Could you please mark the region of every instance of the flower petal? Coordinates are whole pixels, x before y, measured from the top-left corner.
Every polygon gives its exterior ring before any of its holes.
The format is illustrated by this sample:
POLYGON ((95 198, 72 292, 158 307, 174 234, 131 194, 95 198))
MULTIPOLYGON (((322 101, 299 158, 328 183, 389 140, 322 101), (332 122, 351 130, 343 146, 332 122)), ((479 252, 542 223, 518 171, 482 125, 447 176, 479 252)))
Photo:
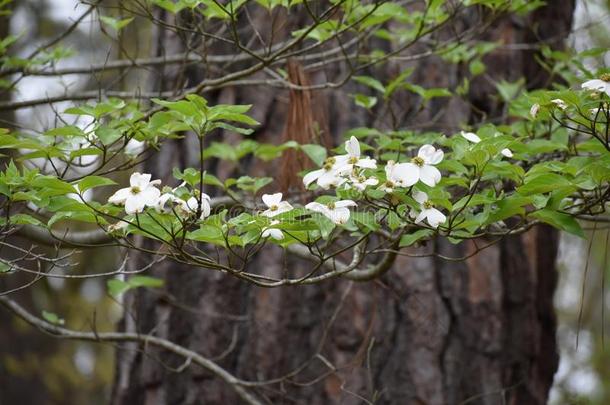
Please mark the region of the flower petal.
POLYGON ((268 217, 273 217, 292 210, 293 208, 290 203, 286 201, 282 201, 277 205, 277 209, 273 210, 269 209, 264 211, 261 215, 268 217))
POLYGON ((360 156, 360 148, 358 140, 353 136, 345 143, 345 149, 349 156, 352 157, 359 158, 360 156))
POLYGON ((199 203, 196 197, 192 196, 188 198, 189 199, 185 201, 184 200, 182 205, 185 211, 192 212, 196 212, 198 207, 199 203))
POLYGON ((160 190, 154 187, 147 187, 138 194, 135 198, 139 198, 143 200, 145 205, 148 206, 152 206, 156 205, 159 198, 161 194, 160 190))
POLYGON ((477 135, 476 134, 471 132, 467 132, 461 131, 461 136, 465 138, 467 140, 474 143, 477 143, 481 141, 481 138, 477 135))
POLYGON ((329 210, 329 212, 327 216, 330 220, 336 224, 344 224, 348 221, 350 216, 350 212, 349 209, 342 207, 344 208, 336 208, 332 210, 329 210))
POLYGON ((436 150, 436 148, 429 144, 428 144, 421 146, 418 152, 418 156, 426 161, 433 155, 436 150))
POLYGON ((180 203, 184 202, 172 194, 168 193, 164 193, 158 198, 156 203, 154 207, 157 212, 162 213, 168 213, 172 211, 172 203, 176 202, 180 203))
POLYGON ((131 187, 139 187, 137 188, 143 189, 147 187, 149 182, 151 178, 151 174, 141 174, 138 172, 134 172, 130 177, 130 183, 131 187))
POLYGON ((276 206, 281 202, 282 198, 282 193, 280 192, 281 193, 269 194, 264 194, 262 197, 263 202, 269 207, 276 206))
POLYGON ((337 208, 342 208, 352 206, 357 206, 357 205, 354 201, 350 200, 341 200, 335 202, 334 205, 337 208))
POLYGON ((205 198, 208 195, 203 194, 204 198, 202 199, 201 206, 201 214, 200 218, 203 219, 207 217, 211 214, 211 207, 209 201, 209 197, 205 198))
POLYGON ((289 202, 285 201, 281 201, 278 205, 278 211, 285 212, 287 212, 293 209, 293 207, 289 202))
POLYGON ((415 191, 412 196, 413 196, 414 200, 420 204, 422 204, 428 200, 428 195, 424 192, 419 191, 415 191))
POLYGON ((344 165, 350 160, 350 155, 346 154, 347 155, 341 155, 335 156, 331 159, 334 159, 333 169, 335 169, 344 165))
POLYGON ((336 172, 332 171, 326 171, 317 179, 317 184, 324 189, 328 189, 331 186, 338 186, 346 180, 339 177, 336 172))
POLYGON ((441 179, 441 174, 439 170, 435 167, 430 165, 425 165, 420 168, 420 180, 425 184, 433 188, 441 179))
POLYGON ((132 196, 126 200, 125 205, 125 212, 128 214, 140 213, 143 211, 146 204, 144 199, 140 198, 138 197, 140 196, 132 196))
POLYGON ((500 153, 506 157, 511 158, 513 157, 513 154, 511 150, 507 148, 503 148, 500 153))
POLYGON ((329 211, 326 205, 321 204, 316 202, 311 202, 306 205, 305 208, 312 211, 322 213, 326 215, 329 211))
POLYGON ((305 186, 306 187, 307 187, 313 182, 317 180, 320 176, 326 172, 326 170, 324 169, 320 169, 307 173, 303 178, 303 182, 305 186))
POLYGON ((265 228, 263 231, 261 236, 264 238, 270 237, 277 240, 281 240, 284 239, 284 235, 282 231, 280 229, 274 228, 265 228))
POLYGON ((401 163, 395 165, 393 170, 390 176, 389 180, 395 183, 400 186, 404 187, 408 187, 414 185, 419 180, 420 176, 420 167, 412 163, 401 163))
POLYGON ((392 160, 391 160, 386 163, 385 170, 386 178, 390 178, 394 169, 396 162, 392 160))
POLYGON ((608 83, 602 80, 598 79, 593 79, 582 83, 581 87, 584 89, 600 91, 606 91, 606 87, 608 83))
POLYGON ((112 204, 116 204, 119 205, 124 204, 127 198, 131 196, 131 189, 130 187, 128 188, 124 188, 117 191, 110 197, 109 196, 108 202, 112 204))
POLYGON ((366 158, 359 159, 355 166, 357 166, 362 168, 366 168, 375 169, 377 168, 376 162, 377 161, 368 157, 364 157, 366 158))
POLYGON ((427 163, 428 164, 435 165, 439 163, 443 160, 444 156, 444 154, 443 150, 439 149, 435 151, 429 159, 427 163))
POLYGON ((438 210, 434 208, 432 208, 427 210, 427 220, 431 227, 436 228, 441 224, 445 222, 447 217, 438 210))
POLYGON ((417 224, 421 223, 426 217, 427 215, 427 211, 429 210, 422 210, 416 217, 414 222, 417 224))

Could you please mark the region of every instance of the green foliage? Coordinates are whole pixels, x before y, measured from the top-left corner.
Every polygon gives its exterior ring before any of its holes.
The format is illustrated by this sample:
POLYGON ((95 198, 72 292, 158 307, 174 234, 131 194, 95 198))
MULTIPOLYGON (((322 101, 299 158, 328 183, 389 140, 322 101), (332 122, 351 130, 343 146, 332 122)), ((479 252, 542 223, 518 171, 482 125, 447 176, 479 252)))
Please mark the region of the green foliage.
POLYGON ((149 276, 137 275, 138 276, 133 276, 126 280, 115 279, 111 279, 107 281, 108 292, 111 296, 116 297, 120 295, 125 293, 130 290, 141 287, 148 288, 162 288, 165 282, 161 279, 149 276))

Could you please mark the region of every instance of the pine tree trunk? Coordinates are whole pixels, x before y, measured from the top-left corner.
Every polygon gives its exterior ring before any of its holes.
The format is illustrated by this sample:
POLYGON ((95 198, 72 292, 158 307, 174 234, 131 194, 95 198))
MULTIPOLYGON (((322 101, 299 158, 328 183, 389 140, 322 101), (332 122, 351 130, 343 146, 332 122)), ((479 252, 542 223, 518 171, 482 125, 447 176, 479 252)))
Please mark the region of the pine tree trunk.
MULTIPOLYGON (((241 379, 266 380, 282 377, 302 366, 300 373, 255 392, 272 403, 333 404, 360 404, 369 401, 381 404, 545 404, 558 361, 552 300, 556 282, 557 233, 545 227, 538 227, 524 235, 510 237, 464 261, 454 262, 435 257, 417 258, 399 257, 392 270, 378 280, 364 283, 336 279, 319 285, 262 289, 219 273, 162 261, 152 272, 166 280, 167 296, 144 290, 129 295, 123 329, 159 335, 208 356, 241 379)), ((184 360, 150 348, 131 346, 117 352, 117 376, 112 399, 115 405, 146 404, 241 404, 231 388, 195 366, 177 370, 184 360)), ((569 32, 574 5, 571 0, 542 8, 527 19, 513 17, 502 20, 489 31, 489 39, 502 38, 506 44, 550 41, 559 47, 569 32)), ((215 102, 253 104, 253 116, 264 125, 256 134, 260 141, 279 142, 287 112, 287 93, 261 87, 244 89, 228 88, 217 93, 215 102)), ((455 131, 459 122, 475 122, 482 117, 501 117, 503 106, 488 96, 494 92, 488 80, 480 79, 471 84, 470 105, 451 99, 442 122, 435 122, 431 111, 429 118, 434 128, 455 131)), ((525 75, 533 87, 547 85, 551 78, 537 66, 531 51, 497 50, 486 59, 489 77, 511 81, 525 75)), ((349 128, 361 125, 398 126, 406 123, 370 122, 340 89, 326 92, 330 133, 336 137, 349 128)), ((154 178, 170 179, 172 166, 196 165, 197 158, 189 139, 166 144, 160 156, 149 162, 146 171, 154 173, 154 178)), ((453 86, 460 82, 460 70, 430 59, 420 63, 415 74, 420 85, 453 86)), ((308 269, 305 264, 272 249, 257 257, 249 266, 262 274, 280 274, 285 267, 295 275, 308 269)), ((441 239, 415 251, 454 257, 466 256, 488 241, 470 241, 457 246, 441 239)), ((168 37, 160 37, 158 43, 169 52, 177 43, 168 37)), ((275 175, 268 166, 251 166, 250 173, 275 175)), ((222 175, 237 170, 226 164, 209 168, 222 175)), ((151 259, 141 256, 133 263, 137 266, 151 259)), ((406 66, 395 64, 388 69, 398 71, 406 66)), ((196 72, 190 72, 190 80, 197 81, 196 72)), ((402 101, 408 105, 411 101, 406 94, 402 101)))

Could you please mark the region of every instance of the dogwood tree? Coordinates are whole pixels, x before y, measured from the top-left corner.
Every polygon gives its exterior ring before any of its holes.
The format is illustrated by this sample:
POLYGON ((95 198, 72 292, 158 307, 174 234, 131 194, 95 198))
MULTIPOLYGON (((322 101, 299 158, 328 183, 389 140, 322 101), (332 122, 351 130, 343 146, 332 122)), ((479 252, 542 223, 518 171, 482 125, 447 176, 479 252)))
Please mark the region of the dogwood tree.
MULTIPOLYGON (((0 145, 5 157, 0 179, 2 214, 2 271, 5 278, 29 275, 31 280, 2 292, 0 302, 17 316, 43 330, 68 339, 135 343, 142 351, 151 345, 181 358, 177 373, 195 364, 228 385, 243 403, 263 403, 301 374, 308 366, 282 370, 279 376, 241 377, 195 348, 159 335, 154 325, 145 330, 86 331, 61 323, 61 315, 46 311, 42 319, 10 296, 42 278, 104 278, 109 295, 123 304, 139 290, 164 291, 165 279, 154 270, 162 262, 195 272, 205 272, 263 288, 301 288, 341 280, 381 283, 401 256, 432 257, 450 263, 465 261, 505 240, 543 224, 584 238, 583 223, 604 221, 610 195, 609 81, 607 68, 589 68, 581 61, 603 51, 577 55, 540 46, 540 64, 549 70, 553 85, 548 89, 531 89, 522 81, 496 81, 495 90, 504 110, 500 118, 461 122, 453 128, 411 126, 409 117, 437 108, 441 100, 467 98, 471 80, 485 76, 485 58, 506 44, 481 39, 491 27, 507 16, 526 17, 543 5, 536 1, 426 1, 404 2, 336 1, 329 2, 154 0, 105 6, 104 2, 82 3, 83 14, 74 21, 75 28, 88 16, 118 37, 137 22, 185 42, 182 54, 119 59, 98 66, 60 67, 62 36, 23 58, 10 53, 17 36, 6 36, 0 44, 4 90, 13 90, 22 78, 32 75, 92 74, 113 69, 193 64, 206 72, 197 83, 183 82, 172 88, 134 89, 127 83, 122 90, 108 89, 28 100, 0 102, 0 109, 11 110, 68 100, 72 105, 55 112, 55 124, 39 132, 8 125, 0 132, 0 145), (267 124, 253 117, 258 106, 219 100, 215 92, 238 86, 270 86, 310 97, 311 92, 349 88, 350 114, 381 117, 373 126, 353 126, 340 133, 309 123, 305 137, 291 132, 305 131, 304 126, 289 125, 284 140, 262 141, 258 129, 267 124), (400 60, 419 61, 433 56, 448 66, 468 66, 461 82, 427 88, 418 84, 413 65, 386 77, 374 70, 400 60), (93 249, 112 245, 121 259, 102 273, 73 274, 70 259, 75 250, 93 249), (175 143, 187 144, 195 163, 165 167, 166 173, 150 171, 149 161, 167 155, 175 143), (301 260, 299 272, 287 265, 275 273, 253 263, 267 255, 301 260), (456 246, 474 246, 464 255, 449 255, 427 249, 440 239, 456 246), (286 70, 288 63, 298 63, 302 72, 331 71, 308 84, 286 70), (405 118, 394 103, 407 93, 418 105, 405 118), (245 161, 271 162, 266 174, 238 170, 245 161), (236 168, 229 174, 218 169, 224 161, 236 168), (463 27, 459 24, 474 18, 481 23, 463 27), (28 247, 14 243, 16 237, 26 238, 28 247), (297 166, 280 165, 281 159, 298 162, 297 166), (279 177, 289 178, 288 187, 281 186, 279 177), (271 29, 262 16, 273 18, 271 29)), ((319 352, 312 355, 327 368, 313 379, 337 373, 338 368, 319 352)), ((376 391, 362 401, 374 402, 385 394, 376 391)), ((310 115, 312 105, 296 112, 310 115)), ((390 396, 388 404, 401 400, 390 396)))

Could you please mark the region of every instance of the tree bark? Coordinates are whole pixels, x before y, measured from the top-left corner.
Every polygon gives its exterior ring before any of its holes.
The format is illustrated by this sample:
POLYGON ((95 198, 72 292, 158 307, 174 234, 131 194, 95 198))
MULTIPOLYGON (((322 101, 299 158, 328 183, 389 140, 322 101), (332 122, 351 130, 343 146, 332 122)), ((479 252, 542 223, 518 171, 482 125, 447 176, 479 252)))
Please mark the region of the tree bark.
MULTIPOLYGON (((257 288, 220 273, 163 262, 153 270, 154 275, 166 279, 167 296, 144 290, 128 295, 124 330, 153 333, 212 358, 236 376, 248 380, 267 380, 281 377, 302 366, 303 370, 280 383, 257 389, 256 393, 271 403, 333 404, 361 404, 365 400, 381 404, 545 404, 558 361, 555 339, 555 320, 552 301, 557 276, 555 268, 557 233, 546 227, 539 227, 521 236, 510 237, 460 263, 436 258, 398 258, 392 270, 376 281, 364 283, 336 280, 317 285, 268 289, 257 288)), ((133 345, 117 352, 117 376, 112 399, 113 404, 241 404, 231 388, 193 366, 176 371, 184 361, 169 354, 133 345)), ((512 16, 501 20, 488 33, 490 39, 503 39, 506 44, 552 40, 552 46, 560 46, 570 30, 574 2, 566 1, 560 5, 548 5, 526 19, 512 16)), ((227 88, 217 93, 215 102, 253 104, 253 117, 264 124, 256 133, 258 140, 278 142, 287 112, 287 93, 261 87, 256 89, 227 88)), ((469 105, 453 98, 442 106, 451 108, 443 122, 432 121, 435 129, 457 129, 459 122, 475 122, 482 117, 502 117, 503 106, 491 96, 495 91, 486 79, 473 81, 469 105)), ((531 77, 530 86, 545 86, 551 78, 537 66, 531 52, 498 50, 487 57, 488 78, 514 80, 522 76, 531 77)), ((326 91, 330 133, 336 136, 355 126, 374 124, 358 110, 343 90, 326 91)), ((170 179, 172 166, 196 165, 189 139, 166 144, 161 154, 145 168, 157 178, 170 179)), ((416 66, 417 83, 437 87, 458 85, 461 71, 431 58, 416 66)), ((259 273, 280 275, 284 268, 294 274, 306 272, 306 265, 274 248, 257 257, 249 266, 259 273)), ((469 241, 457 246, 441 239, 412 251, 459 257, 474 251, 487 241, 469 241)), ((222 175, 239 169, 222 163, 211 168, 222 175)), ((272 173, 270 166, 250 166, 249 171, 257 174, 272 173)), ((374 122, 380 126, 404 125, 409 118, 405 115, 397 122, 374 122)), ((159 39, 160 47, 176 46, 168 37, 159 39)), ((402 103, 413 106, 413 100, 404 94, 402 103)), ((406 67, 395 63, 388 69, 399 71, 406 67)), ((145 263, 149 258, 140 256, 133 265, 145 263)))

